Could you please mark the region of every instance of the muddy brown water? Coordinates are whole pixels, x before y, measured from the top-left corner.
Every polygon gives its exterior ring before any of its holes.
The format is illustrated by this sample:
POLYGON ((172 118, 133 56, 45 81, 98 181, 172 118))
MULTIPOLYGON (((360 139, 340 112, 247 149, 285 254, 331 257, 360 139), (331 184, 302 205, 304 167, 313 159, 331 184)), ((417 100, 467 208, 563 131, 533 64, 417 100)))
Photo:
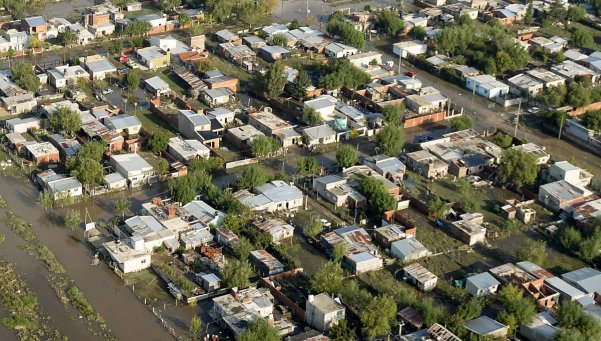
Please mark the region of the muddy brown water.
MULTIPOLYGON (((52 251, 66 270, 68 275, 83 292, 92 305, 106 321, 114 336, 120 340, 170 340, 174 338, 159 324, 158 319, 148 310, 110 269, 103 264, 96 266, 91 266, 92 253, 82 242, 82 230, 73 232, 57 224, 47 212, 37 207, 37 190, 27 180, 17 180, 0 175, 0 193, 7 201, 11 210, 24 218, 33 225, 40 241, 52 251)), ((51 316, 56 327, 71 340, 91 340, 95 339, 81 321, 74 320, 57 298, 45 277, 47 271, 42 262, 18 248, 18 244, 23 244, 22 240, 16 238, 4 223, 0 223, 0 231, 8 237, 0 249, 0 254, 8 260, 15 263, 19 271, 23 273, 29 284, 36 293, 43 309, 51 316)), ((109 219, 112 202, 117 199, 108 197, 100 199, 97 203, 91 202, 79 206, 88 208, 93 219, 102 218, 109 219)), ((147 193, 141 192, 127 195, 136 204, 145 200, 147 193)), ((0 339, 5 340, 1 333, 0 339)))

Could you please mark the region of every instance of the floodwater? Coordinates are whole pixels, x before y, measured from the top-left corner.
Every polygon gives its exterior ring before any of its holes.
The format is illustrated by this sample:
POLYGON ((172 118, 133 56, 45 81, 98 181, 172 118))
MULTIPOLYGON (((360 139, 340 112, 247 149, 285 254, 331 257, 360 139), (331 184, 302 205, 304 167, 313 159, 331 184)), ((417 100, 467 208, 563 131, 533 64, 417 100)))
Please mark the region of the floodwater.
MULTIPOLYGON (((95 266, 90 265, 92 258, 91 251, 82 244, 82 230, 73 232, 62 226, 56 224, 49 213, 37 207, 36 203, 38 193, 30 182, 0 176, 0 193, 7 201, 11 210, 32 224, 41 242, 51 250, 66 270, 67 274, 83 292, 92 305, 106 321, 109 328, 118 340, 168 340, 173 338, 159 323, 158 319, 150 312, 106 265, 102 264, 95 266)), ((0 231, 8 237, 0 249, 0 255, 14 262, 19 270, 24 273, 29 284, 36 293, 45 312, 52 317, 56 327, 71 340, 93 340, 94 338, 80 322, 71 320, 63 305, 59 301, 45 278, 47 271, 42 263, 16 247, 23 242, 15 238, 4 224, 0 224, 0 231)), ((91 202, 80 204, 80 208, 88 207, 92 219, 109 218, 114 198, 100 198, 98 204, 91 202)), ((136 205, 145 200, 147 193, 126 193, 136 205)), ((159 188, 152 188, 153 192, 159 188)), ((0 339, 6 339, 0 335, 0 339)))
POLYGON ((81 9, 90 6, 94 5, 94 0, 67 0, 69 1, 50 2, 42 9, 40 14, 47 18, 60 17, 69 19, 70 18, 79 17, 81 9))

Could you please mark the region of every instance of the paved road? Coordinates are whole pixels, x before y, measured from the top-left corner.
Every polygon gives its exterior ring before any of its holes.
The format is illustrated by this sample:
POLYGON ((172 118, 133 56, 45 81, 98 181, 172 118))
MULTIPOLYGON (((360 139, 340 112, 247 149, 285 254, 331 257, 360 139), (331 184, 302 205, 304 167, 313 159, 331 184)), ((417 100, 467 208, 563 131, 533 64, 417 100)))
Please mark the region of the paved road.
POLYGON ((393 5, 398 5, 398 1, 394 0, 373 0, 348 3, 339 3, 332 5, 322 0, 277 0, 277 4, 274 9, 273 14, 274 18, 279 21, 289 22, 295 19, 304 25, 307 21, 307 7, 309 10, 309 16, 318 20, 310 20, 311 25, 319 25, 326 22, 330 14, 335 11, 348 9, 355 10, 363 10, 366 5, 381 7, 393 5))

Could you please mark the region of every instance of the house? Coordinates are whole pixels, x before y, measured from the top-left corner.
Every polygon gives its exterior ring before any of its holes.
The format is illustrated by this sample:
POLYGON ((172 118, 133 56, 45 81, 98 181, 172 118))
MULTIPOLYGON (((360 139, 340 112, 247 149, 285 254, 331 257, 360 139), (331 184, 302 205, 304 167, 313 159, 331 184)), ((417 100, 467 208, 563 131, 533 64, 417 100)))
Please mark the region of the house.
POLYGON ((160 68, 169 66, 171 62, 171 53, 163 50, 156 46, 149 46, 149 47, 137 49, 135 52, 140 62, 145 66, 152 70, 155 70, 160 68))
POLYGON ((212 207, 203 201, 201 200, 193 200, 182 207, 186 211, 185 220, 193 224, 201 226, 203 228, 208 228, 212 226, 217 227, 221 226, 225 217, 224 213, 212 207))
POLYGON ((207 116, 210 120, 214 120, 225 126, 234 122, 235 114, 235 112, 226 108, 222 107, 219 107, 214 109, 207 112, 207 116))
POLYGON ((5 140, 9 148, 15 150, 19 155, 22 149, 22 148, 27 141, 25 137, 20 133, 12 132, 5 134, 5 140))
POLYGON ((580 299, 589 294, 584 292, 565 281, 559 277, 550 277, 544 279, 545 283, 559 293, 560 301, 574 301, 580 299))
POLYGON ((106 78, 107 74, 114 73, 117 71, 116 67, 108 60, 103 57, 98 56, 97 58, 87 57, 86 60, 85 67, 89 72, 93 80, 102 80, 106 78))
POLYGON ((210 71, 205 72, 205 76, 203 80, 209 89, 228 88, 231 92, 236 93, 239 89, 240 83, 239 79, 233 76, 224 75, 218 70, 213 70, 220 74, 219 76, 209 76, 210 71))
POLYGON ((223 87, 225 88, 208 89, 204 89, 201 94, 201 98, 203 102, 212 107, 220 105, 226 104, 234 100, 235 96, 233 92, 229 88, 223 87))
POLYGON ((281 59, 286 59, 290 57, 291 53, 290 51, 280 46, 271 46, 267 45, 260 48, 258 52, 259 56, 268 62, 274 62, 281 59))
POLYGON ((585 67, 570 60, 565 60, 558 64, 552 66, 550 70, 555 73, 567 79, 574 80, 578 76, 590 76, 593 83, 599 82, 599 73, 585 67))
POLYGON ((553 72, 549 71, 545 69, 531 69, 533 70, 526 71, 525 74, 543 83, 545 88, 552 87, 560 85, 565 84, 566 78, 553 72))
POLYGON ((181 246, 188 250, 195 249, 201 246, 211 244, 214 238, 209 229, 190 229, 192 230, 185 231, 180 233, 180 242, 181 246))
POLYGON ((545 207, 554 212, 558 212, 563 210, 571 212, 574 206, 578 204, 590 200, 588 199, 596 198, 592 192, 581 186, 572 184, 565 180, 558 181, 546 184, 539 187, 538 199, 545 207))
POLYGON ((312 109, 321 115, 322 119, 327 122, 333 120, 336 107, 338 101, 335 97, 328 95, 322 95, 314 99, 308 100, 304 102, 304 109, 312 109))
POLYGON ((563 280, 581 290, 587 294, 601 295, 601 272, 598 271, 589 267, 579 269, 566 273, 564 273, 561 277, 563 280))
POLYGON ((507 81, 510 87, 510 92, 517 96, 534 97, 542 91, 544 87, 544 83, 532 77, 525 73, 509 78, 507 81))
POLYGON ((402 261, 410 261, 417 260, 421 258, 426 257, 430 254, 429 250, 424 246, 415 238, 408 238, 406 239, 398 240, 392 243, 390 249, 391 253, 402 261))
POLYGON ((419 115, 443 111, 449 99, 438 90, 433 87, 423 87, 417 91, 417 93, 406 96, 405 101, 405 105, 411 110, 419 115))
POLYGON ((505 338, 507 335, 509 330, 509 326, 503 324, 486 316, 481 316, 477 318, 463 323, 463 327, 480 337, 501 338, 505 338))
POLYGON ((277 23, 274 23, 270 25, 264 27, 260 30, 264 33, 268 35, 267 36, 271 37, 274 35, 278 34, 282 34, 287 32, 290 30, 285 25, 277 23))
POLYGON ((357 207, 357 208, 366 206, 366 197, 357 190, 348 184, 348 179, 335 175, 327 175, 327 176, 316 178, 313 181, 312 187, 317 193, 321 197, 332 203, 337 207, 347 205, 352 208, 357 207))
POLYGON ((75 32, 77 36, 77 44, 80 45, 86 45, 90 43, 95 37, 92 33, 80 24, 76 23, 69 26, 68 25, 68 30, 75 32))
POLYGON ((136 20, 149 22, 154 29, 164 27, 167 25, 167 18, 157 14, 147 14, 149 15, 145 15, 137 17, 136 20))
POLYGON ((155 46, 161 49, 166 52, 170 52, 172 56, 176 56, 181 53, 190 52, 191 49, 187 45, 170 35, 165 35, 161 36, 154 36, 150 37, 149 41, 151 46, 155 46))
POLYGON ((529 340, 551 341, 555 340, 557 334, 561 330, 555 326, 558 322, 549 312, 545 311, 536 314, 531 322, 527 324, 522 324, 519 328, 519 334, 529 340))
POLYGON ((471 276, 466 279, 466 288, 468 292, 473 296, 477 297, 491 295, 497 292, 498 287, 501 283, 490 274, 488 272, 484 272, 476 275, 471 276))
POLYGON ((178 129, 183 136, 189 139, 196 139, 204 143, 208 148, 219 148, 221 137, 211 130, 213 126, 211 120, 206 115, 190 110, 179 110, 178 115, 178 129))
POLYGON ((48 79, 50 84, 56 88, 59 89, 77 84, 77 80, 81 78, 86 80, 90 80, 90 75, 79 65, 70 66, 66 65, 62 65, 54 68, 48 71, 48 79))
POLYGON ((509 91, 509 86, 497 80, 494 76, 488 75, 479 75, 477 76, 471 76, 466 78, 466 88, 488 99, 493 99, 502 96, 506 95, 509 91))
POLYGON ((168 153, 172 156, 177 160, 181 162, 187 162, 196 159, 205 158, 209 158, 211 150, 207 147, 201 142, 195 139, 190 139, 186 140, 180 137, 173 137, 169 140, 168 147, 168 153))
POLYGON ((65 160, 76 155, 81 147, 81 145, 77 139, 65 139, 62 135, 58 134, 53 134, 48 136, 49 141, 56 147, 59 151, 60 156, 65 160))
POLYGON ((368 157, 363 160, 363 163, 378 173, 391 181, 396 182, 401 182, 406 171, 406 166, 399 160, 395 157, 390 157, 384 154, 368 157))
POLYGON ((142 3, 140 2, 128 2, 125 6, 125 10, 128 12, 140 11, 142 8, 142 3))
POLYGON ((354 54, 346 56, 350 63, 359 68, 368 68, 369 66, 382 64, 382 54, 374 51, 370 51, 362 53, 354 54))
POLYGON ((212 292, 218 290, 221 286, 221 280, 218 276, 213 273, 201 273, 203 272, 196 274, 196 278, 197 282, 201 283, 201 284, 203 288, 206 292, 212 292))
POLYGON ((365 251, 363 252, 347 254, 345 260, 343 264, 348 268, 350 272, 354 274, 358 274, 370 271, 375 271, 383 268, 383 260, 379 257, 370 252, 365 251))
POLYGON ((307 145, 310 148, 321 145, 324 145, 336 142, 337 140, 337 134, 330 126, 326 124, 316 126, 307 128, 303 130, 303 135, 306 137, 307 145))
POLYGON ((324 234, 320 238, 320 244, 330 253, 338 243, 345 243, 347 247, 346 257, 343 263, 352 273, 358 273, 380 269, 383 267, 383 261, 378 255, 379 250, 372 242, 368 233, 362 228, 355 225, 337 229, 334 231, 324 234))
POLYGON ((449 165, 435 156, 429 152, 425 150, 418 151, 406 154, 407 160, 407 165, 410 169, 419 174, 425 177, 430 178, 437 178, 446 176, 448 173, 449 165))
POLYGON ((238 45, 230 43, 224 43, 219 45, 219 53, 227 59, 238 65, 241 65, 246 62, 254 62, 256 59, 256 53, 252 49, 245 45, 238 45))
POLYGON ((253 140, 259 136, 264 136, 264 134, 254 127, 250 125, 244 125, 238 127, 228 128, 225 134, 225 138, 231 142, 241 150, 247 152, 251 152, 252 144, 253 140))
POLYGON ((266 106, 262 111, 248 112, 249 124, 268 136, 278 138, 282 143, 282 147, 286 148, 290 146, 300 139, 300 135, 294 131, 292 125, 273 114, 272 109, 266 106))
POLYGON ((427 52, 427 45, 422 43, 418 41, 405 41, 393 44, 393 53, 398 56, 401 56, 401 58, 407 58, 408 55, 416 56, 424 54, 427 52))
POLYGON ((548 172, 549 178, 555 180, 555 181, 564 180, 569 183, 574 185, 583 187, 588 186, 591 184, 593 176, 592 174, 581 168, 574 165, 567 161, 557 161, 549 167, 548 172))
POLYGON ((596 200, 592 200, 585 203, 574 208, 572 212, 572 218, 577 222, 581 224, 586 225, 595 221, 599 217, 601 217, 601 198, 596 200))
POLYGON ((338 59, 348 57, 357 54, 358 50, 356 48, 340 43, 334 42, 325 46, 324 50, 324 54, 328 57, 334 59, 338 59))
POLYGON ((55 200, 66 197, 73 198, 81 196, 83 193, 82 184, 75 178, 66 176, 61 174, 57 174, 51 169, 38 173, 37 177, 37 181, 42 187, 45 190, 52 195, 55 200))
POLYGON ((247 36, 242 39, 243 43, 249 47, 254 50, 258 50, 262 47, 267 46, 267 42, 262 38, 257 36, 247 36))
POLYGON ((142 125, 138 118, 134 116, 127 114, 118 115, 109 117, 104 119, 104 123, 108 128, 113 130, 119 133, 123 133, 129 136, 136 135, 141 131, 142 125))
POLYGON ((432 273, 425 268, 419 263, 413 263, 403 268, 403 272, 405 277, 407 277, 407 281, 414 285, 419 289, 423 291, 429 291, 433 290, 436 286, 437 280, 437 276, 432 273))
POLYGON ((465 213, 460 216, 462 219, 451 223, 451 232, 458 238, 466 243, 471 246, 476 244, 485 242, 486 234, 486 228, 482 227, 483 219, 483 215, 480 213, 465 213))
MULTIPOLYGON (((528 143, 515 146, 511 148, 513 149, 519 150, 534 157, 537 165, 542 165, 547 164, 550 159, 550 154, 547 153, 544 146, 540 146, 536 144, 532 143, 528 143)), ((559 180, 561 179, 556 179, 559 180)))
POLYGON ((250 257, 250 261, 255 269, 261 276, 265 277, 274 275, 283 272, 285 269, 283 264, 268 252, 264 250, 256 250, 251 252, 250 257))
POLYGON ((231 31, 225 29, 219 31, 215 33, 215 37, 216 36, 218 41, 222 43, 231 43, 235 45, 240 45, 241 41, 240 37, 236 34, 231 32, 231 31))
POLYGON ((21 20, 21 29, 31 36, 37 36, 38 38, 43 40, 46 36, 46 33, 48 29, 48 25, 45 20, 42 16, 32 17, 26 18, 21 20))
POLYGON ((145 89, 150 93, 157 97, 163 95, 167 96, 172 92, 168 83, 158 76, 154 76, 144 81, 145 85, 145 89))
POLYGON ((167 228, 153 216, 133 216, 133 217, 126 219, 122 226, 115 226, 114 231, 115 235, 120 239, 127 239, 134 250, 145 250, 148 252, 152 252, 166 242, 175 241, 176 239, 176 233, 167 228))
POLYGON ((106 250, 111 258, 123 273, 127 273, 136 272, 150 267, 151 263, 151 255, 145 250, 137 250, 131 247, 129 244, 118 241, 112 241, 103 244, 104 249, 106 250))
POLYGON ((247 190, 242 190, 234 193, 234 197, 242 203, 255 211, 268 212, 274 212, 284 210, 295 211, 304 204, 304 197, 301 191, 293 185, 287 183, 279 180, 275 180, 266 184, 259 186, 254 189, 255 195, 247 190))
POLYGON ((386 249, 390 249, 392 243, 398 240, 415 237, 416 229, 415 227, 409 228, 400 225, 392 224, 393 225, 388 225, 375 229, 373 237, 380 245, 386 249))
POLYGON ((294 231, 294 227, 287 223, 283 219, 277 218, 272 218, 254 222, 253 225, 255 227, 259 230, 272 236, 272 242, 279 242, 280 240, 292 237, 294 231))
POLYGON ((148 179, 154 172, 153 167, 139 155, 131 153, 133 154, 124 154, 112 155, 110 159, 110 163, 113 168, 127 180, 129 187, 137 187, 148 181, 148 179))
POLYGON ((50 163, 58 162, 60 158, 58 149, 57 149, 49 142, 39 142, 29 141, 24 144, 27 159, 37 164, 50 163))
POLYGON ((125 178, 120 174, 116 172, 114 173, 110 173, 104 176, 103 180, 103 184, 106 189, 111 190, 116 190, 125 189, 127 186, 127 179, 125 178))
POLYGON ((43 123, 41 119, 37 117, 32 117, 30 118, 17 118, 9 119, 4 122, 4 125, 6 129, 12 132, 19 133, 24 133, 32 129, 40 129, 43 127, 43 123))
POLYGON ((228 229, 224 227, 220 227, 216 229, 216 239, 219 244, 225 246, 232 248, 234 247, 238 237, 235 233, 228 229))
POLYGON ((331 298, 327 293, 323 293, 316 295, 309 295, 306 302, 305 317, 307 324, 316 329, 325 333, 330 327, 338 324, 338 322, 345 319, 345 307, 341 304, 339 300, 331 298))

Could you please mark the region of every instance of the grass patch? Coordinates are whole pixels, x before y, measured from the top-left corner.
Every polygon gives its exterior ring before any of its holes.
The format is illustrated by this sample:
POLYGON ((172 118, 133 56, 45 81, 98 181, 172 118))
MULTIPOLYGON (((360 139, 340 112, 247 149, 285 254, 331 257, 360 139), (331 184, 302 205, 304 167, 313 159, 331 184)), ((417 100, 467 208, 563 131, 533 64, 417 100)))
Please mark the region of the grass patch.
POLYGON ((135 115, 140 121, 145 129, 152 134, 158 132, 162 132, 166 133, 170 137, 176 136, 175 135, 174 129, 165 121, 159 117, 148 110, 144 109, 139 109, 135 111, 135 115))

